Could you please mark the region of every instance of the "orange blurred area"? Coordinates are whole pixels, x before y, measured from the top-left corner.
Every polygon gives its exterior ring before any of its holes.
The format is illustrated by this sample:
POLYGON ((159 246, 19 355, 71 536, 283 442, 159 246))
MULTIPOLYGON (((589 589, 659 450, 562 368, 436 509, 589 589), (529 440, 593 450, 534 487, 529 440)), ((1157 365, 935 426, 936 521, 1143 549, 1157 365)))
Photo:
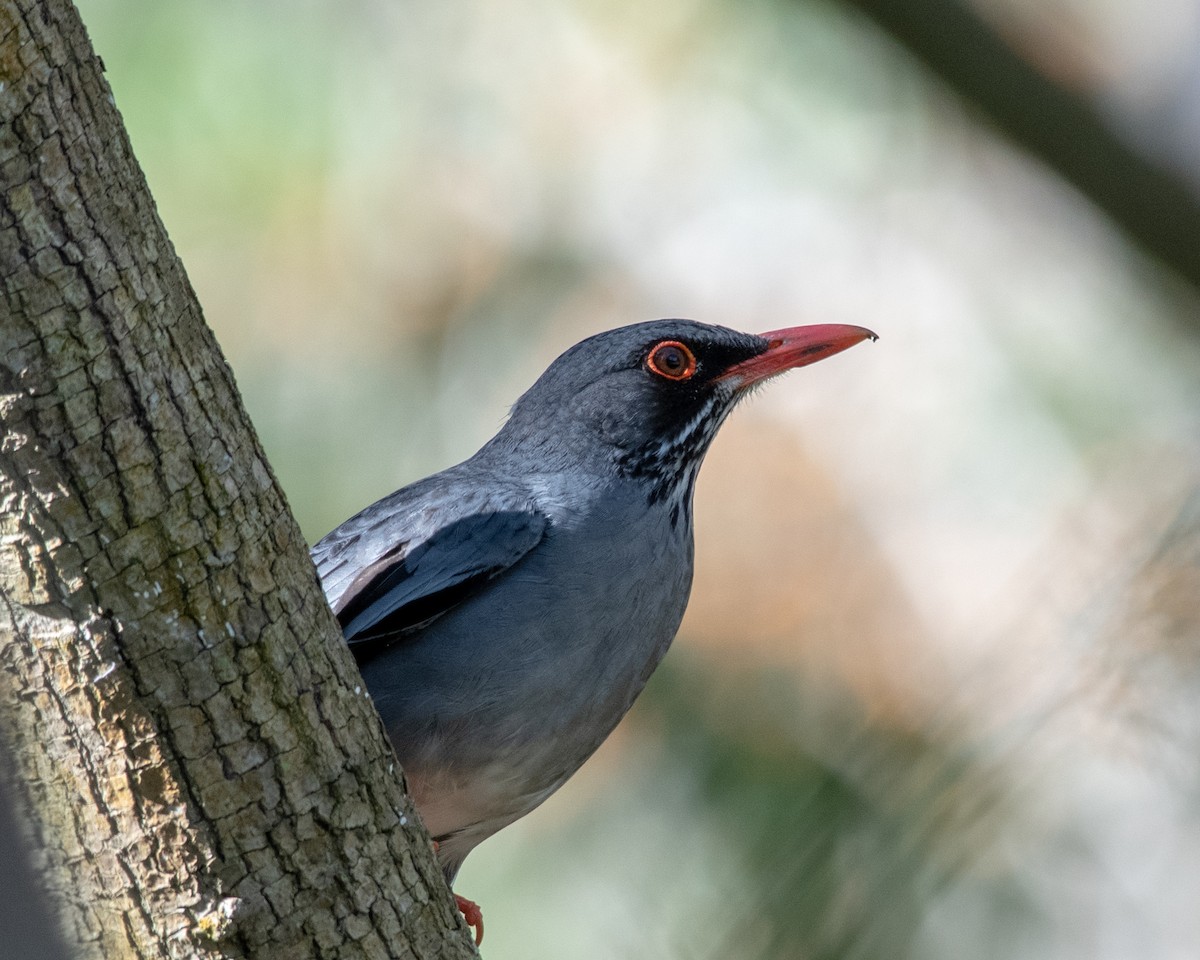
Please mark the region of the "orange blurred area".
POLYGON ((710 657, 735 659, 740 669, 783 668, 826 677, 856 695, 867 718, 909 727, 938 666, 921 657, 924 628, 883 554, 834 479, 806 454, 794 431, 750 410, 728 424, 706 460, 696 497, 697 568, 692 600, 680 634, 710 657))

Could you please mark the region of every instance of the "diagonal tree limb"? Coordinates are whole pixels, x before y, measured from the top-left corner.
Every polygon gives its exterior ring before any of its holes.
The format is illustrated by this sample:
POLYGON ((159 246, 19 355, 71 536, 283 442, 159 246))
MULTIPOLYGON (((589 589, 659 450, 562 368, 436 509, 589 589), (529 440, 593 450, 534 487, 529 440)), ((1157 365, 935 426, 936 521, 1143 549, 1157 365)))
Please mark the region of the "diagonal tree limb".
POLYGON ((866 15, 912 53, 955 92, 970 103, 1002 133, 1050 167, 1084 194, 1138 245, 1200 291, 1200 199, 1178 176, 1131 148, 1108 128, 1091 103, 1056 85, 1019 56, 962 0, 844 0, 846 5, 866 15))
POLYGON ((306 546, 242 407, 238 392, 154 207, 78 14, 68 0, 0 0, 0 733, 12 758, 14 799, 24 816, 48 901, 80 958, 304 958, 463 957, 475 955, 399 777, 392 773, 394 755, 320 590, 306 546))

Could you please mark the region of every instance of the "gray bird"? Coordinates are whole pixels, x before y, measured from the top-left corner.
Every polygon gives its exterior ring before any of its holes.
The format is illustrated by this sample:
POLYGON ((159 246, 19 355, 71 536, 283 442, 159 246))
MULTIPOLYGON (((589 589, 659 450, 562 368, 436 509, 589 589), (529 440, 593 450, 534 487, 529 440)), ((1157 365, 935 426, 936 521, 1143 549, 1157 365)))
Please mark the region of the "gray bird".
MULTIPOLYGON (((564 783, 597 748, 626 713, 674 638, 688 601, 693 570, 692 498, 698 468, 717 430, 739 399, 768 377, 828 357, 876 334, 858 326, 816 325, 752 335, 686 320, 662 320, 626 326, 590 337, 564 352, 517 402, 502 429, 469 460, 396 491, 357 514, 322 539, 312 550, 323 587, 391 737, 416 806, 436 844, 439 861, 449 883, 475 845, 534 809, 564 783)), ((459 897, 465 916, 483 934, 476 906, 459 897)))

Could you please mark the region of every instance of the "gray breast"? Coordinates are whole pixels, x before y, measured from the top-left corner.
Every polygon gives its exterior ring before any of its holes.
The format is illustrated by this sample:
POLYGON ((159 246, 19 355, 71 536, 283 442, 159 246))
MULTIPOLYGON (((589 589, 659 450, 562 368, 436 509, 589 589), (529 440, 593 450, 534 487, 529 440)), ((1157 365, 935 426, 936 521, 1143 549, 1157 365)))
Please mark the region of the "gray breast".
POLYGON ((594 497, 585 510, 551 512, 555 522, 542 544, 476 597, 442 617, 419 636, 364 667, 364 674, 403 764, 415 777, 454 775, 468 782, 478 771, 503 765, 506 784, 480 785, 493 793, 494 816, 507 822, 528 811, 562 783, 597 748, 629 708, 674 637, 686 606, 692 575, 692 542, 690 525, 671 522, 667 505, 647 511, 644 499, 609 495, 594 497))

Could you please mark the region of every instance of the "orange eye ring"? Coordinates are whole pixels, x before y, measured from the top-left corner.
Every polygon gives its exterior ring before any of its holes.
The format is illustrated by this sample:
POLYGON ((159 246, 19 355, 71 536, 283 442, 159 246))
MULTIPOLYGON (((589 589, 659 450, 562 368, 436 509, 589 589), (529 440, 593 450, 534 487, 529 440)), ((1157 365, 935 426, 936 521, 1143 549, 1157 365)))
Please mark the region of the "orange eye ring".
POLYGON ((697 362, 693 353, 686 345, 678 341, 670 340, 660 342, 653 347, 646 358, 646 365, 651 372, 666 379, 674 381, 684 381, 690 379, 696 372, 697 362))

